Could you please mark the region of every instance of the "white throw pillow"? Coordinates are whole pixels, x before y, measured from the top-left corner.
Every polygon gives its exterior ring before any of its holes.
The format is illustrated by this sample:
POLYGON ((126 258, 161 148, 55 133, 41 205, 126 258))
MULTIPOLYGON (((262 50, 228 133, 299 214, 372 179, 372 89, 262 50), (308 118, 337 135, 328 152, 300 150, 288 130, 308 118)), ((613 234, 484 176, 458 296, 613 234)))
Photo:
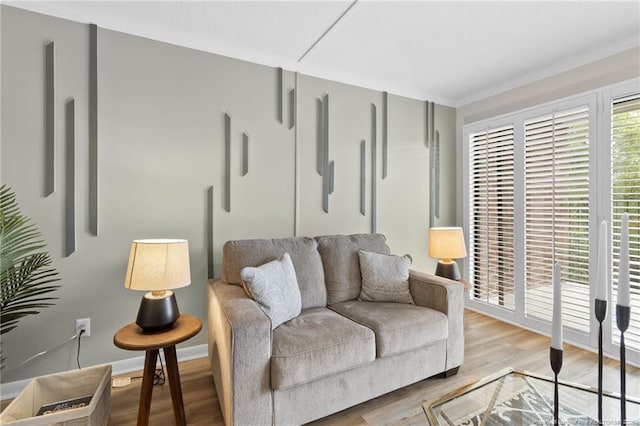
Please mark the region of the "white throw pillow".
POLYGON ((241 271, 241 277, 243 285, 248 294, 257 302, 260 307, 271 320, 272 330, 281 324, 299 315, 301 311, 301 296, 293 264, 287 252, 280 258, 257 267, 244 267, 241 271))
POLYGON ((359 299, 365 301, 388 302, 394 302, 414 304, 409 288, 409 269, 413 259, 409 255, 401 256, 381 254, 359 250, 358 253, 362 279, 362 287, 359 299))

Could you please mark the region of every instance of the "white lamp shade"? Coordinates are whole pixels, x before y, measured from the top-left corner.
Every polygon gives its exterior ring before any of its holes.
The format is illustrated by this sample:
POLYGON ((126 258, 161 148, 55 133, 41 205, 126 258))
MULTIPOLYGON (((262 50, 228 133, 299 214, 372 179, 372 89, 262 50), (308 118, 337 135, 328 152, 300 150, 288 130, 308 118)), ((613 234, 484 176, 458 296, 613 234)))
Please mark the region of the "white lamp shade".
POLYGON ((129 289, 135 290, 156 291, 175 289, 189 285, 191 281, 188 244, 188 240, 160 239, 134 240, 132 243, 124 286, 129 289))
POLYGON ((429 235, 428 256, 433 258, 444 259, 455 259, 467 257, 467 254, 462 227, 437 227, 429 229, 429 235))

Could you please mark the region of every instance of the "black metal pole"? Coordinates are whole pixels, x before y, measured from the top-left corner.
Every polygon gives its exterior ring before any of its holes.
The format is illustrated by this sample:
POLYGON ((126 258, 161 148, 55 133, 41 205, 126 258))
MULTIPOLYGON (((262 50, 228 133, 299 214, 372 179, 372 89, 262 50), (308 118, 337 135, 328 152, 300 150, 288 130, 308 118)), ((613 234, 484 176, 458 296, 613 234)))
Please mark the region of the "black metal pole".
POLYGON ((629 325, 630 315, 630 307, 628 306, 616 305, 616 315, 617 325, 621 333, 620 338, 620 383, 621 425, 626 425, 626 349, 624 339, 624 334, 629 325))
POLYGON ((603 336, 602 323, 606 316, 607 304, 607 300, 602 300, 595 298, 595 316, 599 324, 598 343, 598 424, 603 425, 602 400, 603 365, 603 336))
POLYGON ((558 380, 558 375, 561 369, 563 360, 563 351, 552 347, 550 349, 550 361, 552 370, 554 373, 554 402, 553 425, 559 425, 559 403, 558 380))

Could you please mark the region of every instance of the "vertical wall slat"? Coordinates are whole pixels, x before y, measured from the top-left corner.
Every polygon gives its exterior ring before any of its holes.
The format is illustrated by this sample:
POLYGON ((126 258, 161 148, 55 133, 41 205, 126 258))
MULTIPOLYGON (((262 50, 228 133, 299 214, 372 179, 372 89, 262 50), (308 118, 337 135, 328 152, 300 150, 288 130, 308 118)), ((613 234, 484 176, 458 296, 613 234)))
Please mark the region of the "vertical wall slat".
POLYGON ((362 140, 360 144, 360 211, 363 216, 366 214, 366 159, 366 141, 362 140))
POLYGON ((425 108, 425 144, 429 149, 430 147, 430 103, 428 100, 424 102, 425 108))
POLYGON ((329 95, 325 94, 323 101, 323 156, 322 154, 323 162, 323 209, 327 214, 329 211, 329 141, 328 137, 329 127, 329 95))
MULTIPOLYGON (((300 200, 300 180, 299 163, 300 163, 298 146, 299 130, 296 122, 294 130, 294 214, 293 233, 294 237, 298 236, 300 217, 300 210, 299 206, 300 200)), ((294 106, 296 110, 295 113, 295 117, 297 120, 298 113, 297 109, 299 103, 297 99, 299 95, 299 75, 296 71, 294 80, 296 101, 294 106)))
POLYGON ((322 99, 316 99, 316 121, 317 125, 316 134, 316 167, 317 173, 321 176, 323 175, 324 167, 324 157, 323 159, 324 151, 324 104, 322 99))
POLYGON ((279 123, 283 123, 283 117, 284 111, 283 113, 284 93, 283 95, 284 87, 284 74, 282 68, 278 68, 277 71, 277 119, 279 123))
POLYGON ((289 103, 290 107, 289 112, 289 129, 291 129, 295 126, 296 118, 296 92, 295 88, 289 91, 289 103))
POLYGON ((434 137, 435 130, 435 104, 434 102, 430 102, 430 116, 429 120, 430 124, 430 140, 434 142, 435 136, 434 137))
POLYGON ((435 130, 435 155, 434 153, 435 161, 435 180, 434 185, 435 199, 434 214, 435 218, 440 218, 440 143, 439 132, 435 130))
POLYGON ((75 186, 75 176, 76 172, 75 167, 75 100, 72 98, 66 102, 65 131, 66 138, 65 179, 65 242, 64 253, 66 258, 76 251, 76 240, 75 219, 76 215, 75 186))
POLYGON ((98 33, 96 25, 90 23, 89 28, 89 101, 88 105, 89 109, 88 119, 89 119, 89 223, 89 229, 92 235, 97 236, 99 233, 99 214, 98 210, 99 206, 98 155, 98 49, 98 33))
POLYGON ((328 191, 329 195, 334 193, 335 185, 335 161, 331 160, 329 163, 329 167, 328 169, 329 173, 328 180, 328 191))
POLYGON ((208 188, 207 193, 207 259, 208 279, 212 279, 215 277, 214 264, 214 187, 213 185, 208 188))
POLYGON ((377 230, 377 174, 376 172, 377 168, 377 110, 376 106, 373 102, 371 105, 371 179, 371 232, 376 234, 377 230))
POLYGON ((388 93, 383 91, 382 106, 382 179, 386 179, 388 172, 388 127, 387 129, 388 121, 388 93))
POLYGON ((224 208, 227 212, 231 212, 231 206, 230 202, 231 198, 231 117, 229 113, 225 113, 224 121, 225 143, 225 185, 224 204, 224 208))
POLYGON ((45 197, 49 196, 55 192, 55 134, 55 48, 53 40, 45 46, 45 142, 45 189, 44 193, 45 197))
POLYGON ((435 227, 435 145, 434 140, 430 139, 429 144, 429 227, 435 227))
POLYGON ((242 161, 242 170, 241 175, 245 177, 248 173, 249 169, 249 137, 247 133, 243 131, 243 137, 242 156, 243 154, 242 161))

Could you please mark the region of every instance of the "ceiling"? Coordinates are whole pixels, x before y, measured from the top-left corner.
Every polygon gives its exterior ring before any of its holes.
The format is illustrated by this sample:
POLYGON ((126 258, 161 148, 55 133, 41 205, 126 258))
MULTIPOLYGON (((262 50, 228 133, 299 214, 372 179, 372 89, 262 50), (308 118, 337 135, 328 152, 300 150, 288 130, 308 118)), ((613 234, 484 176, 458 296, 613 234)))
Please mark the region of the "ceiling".
POLYGON ((540 1, 536 2, 506 1, 358 1, 18 1, 3 1, 10 5, 81 22, 94 23, 101 27, 316 76, 407 96, 458 106, 553 75, 640 45, 640 1, 623 2, 609 1, 540 1))

